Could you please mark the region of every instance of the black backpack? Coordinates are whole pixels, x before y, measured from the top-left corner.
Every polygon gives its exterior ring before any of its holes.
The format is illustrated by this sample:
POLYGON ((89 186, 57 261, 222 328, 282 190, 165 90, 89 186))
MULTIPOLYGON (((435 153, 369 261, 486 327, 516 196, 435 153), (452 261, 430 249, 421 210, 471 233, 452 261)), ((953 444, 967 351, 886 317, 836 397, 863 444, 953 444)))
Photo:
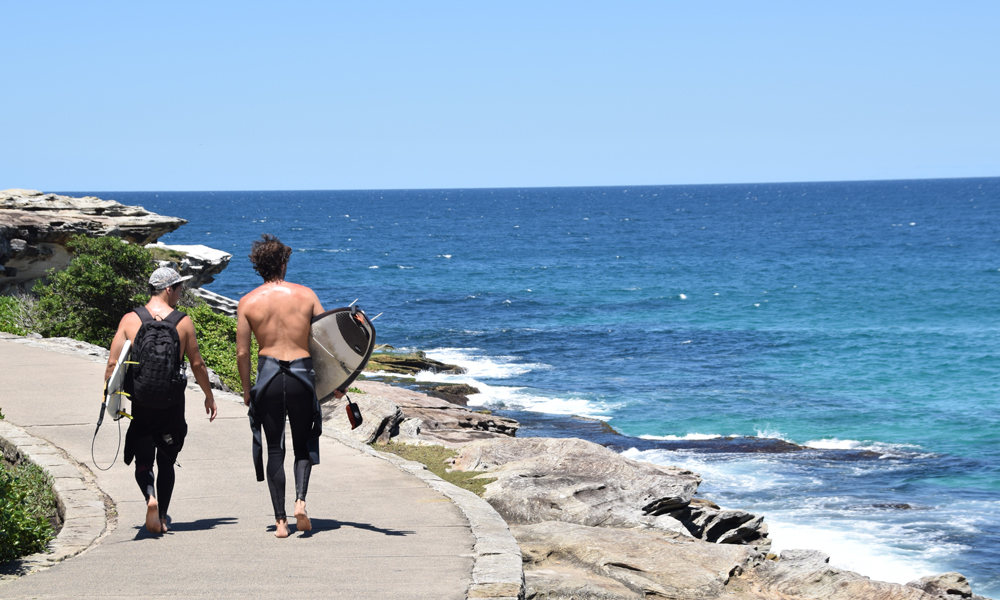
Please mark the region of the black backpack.
POLYGON ((132 381, 131 399, 133 403, 150 408, 166 408, 175 403, 179 391, 186 387, 186 379, 180 363, 180 341, 176 326, 186 315, 174 309, 164 320, 156 320, 145 307, 139 307, 134 311, 140 318, 142 323, 134 338, 131 353, 133 364, 131 377, 132 381))

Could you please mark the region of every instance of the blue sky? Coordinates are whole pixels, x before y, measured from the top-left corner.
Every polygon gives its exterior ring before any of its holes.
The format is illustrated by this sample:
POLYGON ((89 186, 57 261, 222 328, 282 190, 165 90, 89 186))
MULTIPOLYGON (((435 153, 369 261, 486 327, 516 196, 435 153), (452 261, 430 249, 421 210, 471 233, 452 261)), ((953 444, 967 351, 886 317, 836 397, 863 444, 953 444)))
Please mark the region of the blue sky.
POLYGON ((669 184, 1000 176, 1000 3, 990 2, 701 2, 364 2, 0 2, 4 36, 0 73, 6 85, 0 97, 0 186, 51 190, 197 190, 427 188, 669 184))

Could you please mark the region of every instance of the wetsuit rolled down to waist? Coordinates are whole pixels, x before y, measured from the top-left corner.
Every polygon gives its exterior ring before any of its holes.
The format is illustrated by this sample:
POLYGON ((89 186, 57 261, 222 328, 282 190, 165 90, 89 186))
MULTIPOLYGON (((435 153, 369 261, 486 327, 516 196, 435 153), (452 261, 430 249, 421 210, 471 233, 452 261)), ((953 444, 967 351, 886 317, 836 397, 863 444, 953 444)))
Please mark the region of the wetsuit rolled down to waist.
POLYGON ((248 414, 253 435, 253 457, 257 481, 265 481, 262 429, 266 440, 268 457, 266 471, 266 478, 270 492, 276 520, 285 519, 285 478, 284 467, 285 447, 284 438, 286 413, 291 428, 295 463, 296 500, 305 500, 312 465, 319 464, 319 438, 322 432, 322 413, 315 391, 315 377, 311 356, 284 362, 269 356, 259 355, 257 382, 250 391, 250 402, 248 414))

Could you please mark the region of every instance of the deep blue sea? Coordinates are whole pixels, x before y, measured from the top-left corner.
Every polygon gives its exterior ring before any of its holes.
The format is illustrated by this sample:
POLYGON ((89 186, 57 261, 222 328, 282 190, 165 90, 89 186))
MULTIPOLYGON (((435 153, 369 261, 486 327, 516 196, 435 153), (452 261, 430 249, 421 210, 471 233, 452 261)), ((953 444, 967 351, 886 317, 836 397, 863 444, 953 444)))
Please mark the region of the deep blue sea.
POLYGON ((881 580, 904 582, 934 573, 956 570, 968 576, 977 594, 1000 596, 1000 178, 985 179, 642 187, 386 191, 89 193, 191 221, 161 241, 170 244, 205 244, 234 254, 229 267, 208 289, 236 299, 260 283, 246 258, 251 241, 262 232, 274 233, 294 249, 287 278, 314 288, 327 309, 358 301, 375 320, 380 341, 468 367, 468 375, 438 379, 471 382, 483 391, 472 402, 508 411, 525 425, 519 435, 587 435, 633 458, 691 468, 705 477, 699 494, 724 506, 765 514, 776 549, 811 547, 830 553, 832 563, 881 580), (627 437, 601 435, 597 428, 573 429, 574 420, 546 415, 579 415, 603 419, 627 437), (808 449, 781 453, 778 439, 808 449))

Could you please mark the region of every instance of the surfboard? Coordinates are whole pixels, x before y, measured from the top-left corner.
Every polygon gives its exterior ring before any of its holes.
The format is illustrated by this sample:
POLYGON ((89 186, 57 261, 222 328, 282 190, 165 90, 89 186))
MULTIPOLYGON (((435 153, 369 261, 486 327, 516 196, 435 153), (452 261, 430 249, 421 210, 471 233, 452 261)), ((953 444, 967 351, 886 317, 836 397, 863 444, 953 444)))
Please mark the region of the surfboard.
POLYGON ((122 408, 124 377, 127 367, 126 361, 128 360, 131 347, 131 341, 126 339, 107 385, 107 394, 105 398, 106 412, 110 416, 115 420, 122 418, 118 413, 122 408))
POLYGON ((376 334, 371 319, 356 305, 351 307, 339 308, 324 312, 312 319, 309 343, 316 379, 316 393, 321 403, 330 399, 336 390, 346 392, 349 386, 365 368, 375 347, 376 334))

